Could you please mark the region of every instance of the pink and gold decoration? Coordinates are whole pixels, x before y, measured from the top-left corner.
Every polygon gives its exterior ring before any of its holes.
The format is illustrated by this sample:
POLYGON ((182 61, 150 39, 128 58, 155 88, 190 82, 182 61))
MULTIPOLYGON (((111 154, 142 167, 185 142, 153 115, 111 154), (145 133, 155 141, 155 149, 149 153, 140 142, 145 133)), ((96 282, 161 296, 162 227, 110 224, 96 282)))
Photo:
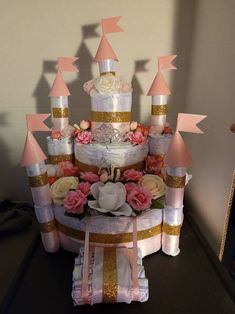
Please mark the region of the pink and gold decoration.
POLYGON ((33 131, 50 131, 50 129, 43 123, 45 119, 49 117, 49 114, 26 114, 27 126, 27 130, 28 130, 21 162, 21 166, 26 167, 26 170, 28 177, 34 203, 35 212, 39 223, 43 245, 46 251, 51 252, 57 251, 60 245, 55 223, 53 210, 51 206, 52 200, 50 187, 48 182, 47 169, 45 162, 46 157, 32 134, 33 131))

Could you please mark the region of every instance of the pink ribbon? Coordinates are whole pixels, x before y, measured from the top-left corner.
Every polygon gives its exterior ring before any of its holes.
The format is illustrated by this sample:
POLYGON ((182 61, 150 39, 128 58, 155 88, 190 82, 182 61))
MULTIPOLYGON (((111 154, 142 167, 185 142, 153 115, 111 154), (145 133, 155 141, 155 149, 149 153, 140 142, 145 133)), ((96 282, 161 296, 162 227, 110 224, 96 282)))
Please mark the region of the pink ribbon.
POLYGON ((81 296, 83 300, 84 304, 89 304, 88 295, 88 283, 89 265, 89 235, 90 217, 88 217, 86 225, 85 239, 84 250, 84 259, 83 268, 82 281, 82 285, 81 296))
POLYGON ((133 246, 132 265, 132 278, 133 296, 133 300, 135 301, 139 301, 139 285, 138 281, 137 262, 138 254, 137 235, 137 219, 135 216, 133 219, 133 246))

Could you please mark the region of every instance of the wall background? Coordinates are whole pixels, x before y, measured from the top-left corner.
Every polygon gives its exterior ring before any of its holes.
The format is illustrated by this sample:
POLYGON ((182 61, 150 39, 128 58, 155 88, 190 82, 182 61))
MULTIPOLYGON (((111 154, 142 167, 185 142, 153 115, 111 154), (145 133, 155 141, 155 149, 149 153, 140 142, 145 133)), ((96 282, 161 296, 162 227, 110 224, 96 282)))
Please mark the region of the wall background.
MULTIPOLYGON (((134 89, 133 100, 133 118, 148 124, 151 105, 151 99, 145 96, 156 73, 156 59, 157 55, 178 54, 176 64, 179 70, 164 74, 172 91, 170 102, 170 113, 168 119, 174 128, 177 112, 208 114, 208 119, 200 125, 206 135, 190 135, 185 138, 194 158, 194 163, 190 171, 194 177, 188 188, 188 196, 191 201, 190 209, 196 218, 212 247, 218 254, 222 236, 227 207, 227 203, 234 165, 234 137, 228 128, 234 119, 233 90, 234 66, 232 57, 235 51, 234 22, 235 5, 233 1, 205 0, 192 1, 182 0, 134 0, 68 0, 33 0, 0 0, 0 34, 1 38, 0 55, 0 146, 1 156, 0 199, 31 200, 27 179, 25 172, 19 165, 26 134, 25 113, 46 113, 50 111, 50 102, 47 96, 55 74, 54 62, 58 56, 79 56, 80 74, 65 73, 64 77, 72 95, 69 100, 72 113, 71 124, 85 118, 89 118, 90 104, 89 98, 82 90, 82 84, 98 74, 98 67, 92 61, 99 43, 99 37, 94 37, 93 26, 103 17, 122 15, 120 25, 126 32, 108 35, 111 44, 119 58, 118 72, 132 79, 134 89), (145 72, 139 71, 136 61, 150 59, 145 72)), ((45 132, 36 136, 46 152, 45 132)), ((100 34, 99 26, 96 31, 100 34)))

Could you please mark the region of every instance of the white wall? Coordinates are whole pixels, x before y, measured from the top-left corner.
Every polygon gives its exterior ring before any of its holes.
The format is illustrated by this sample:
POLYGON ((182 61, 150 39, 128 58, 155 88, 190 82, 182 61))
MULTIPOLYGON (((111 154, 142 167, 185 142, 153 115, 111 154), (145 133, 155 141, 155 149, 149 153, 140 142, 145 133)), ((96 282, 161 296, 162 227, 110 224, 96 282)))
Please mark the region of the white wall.
MULTIPOLYGON (((99 22, 101 18, 119 15, 123 16, 120 25, 126 32, 107 35, 119 59, 119 73, 125 75, 131 79, 135 71, 135 60, 151 60, 146 67, 148 71, 136 73, 134 80, 134 118, 140 117, 142 122, 148 122, 149 116, 151 99, 145 96, 156 73, 156 56, 175 53, 179 54, 178 62, 179 70, 165 76, 173 91, 172 100, 171 122, 175 120, 176 113, 183 106, 184 88, 184 83, 187 72, 189 51, 193 2, 189 4, 187 0, 180 1, 170 0, 147 1, 133 0, 43 0, 0 0, 0 35, 1 39, 0 54, 0 67, 1 71, 0 80, 0 140, 1 158, 0 199, 27 200, 31 198, 25 173, 19 166, 26 133, 25 118, 26 113, 42 112, 46 113, 50 111, 48 93, 54 78, 53 62, 60 56, 79 56, 80 71, 78 75, 71 73, 65 73, 64 78, 71 92, 70 103, 72 114, 71 123, 89 117, 90 107, 89 97, 82 90, 82 84, 98 73, 98 68, 92 61, 99 43, 99 38, 83 38, 82 27, 99 22)), ((37 135, 45 150, 45 134, 37 135)))
POLYGON ((194 12, 194 23, 192 37, 192 43, 190 63, 188 88, 186 95, 186 104, 185 111, 192 113, 200 113, 209 116, 201 126, 205 133, 204 135, 189 135, 185 136, 189 148, 192 153, 194 161, 191 171, 193 174, 193 179, 187 188, 188 196, 192 206, 193 214, 199 225, 202 231, 218 255, 223 234, 223 230, 226 219, 230 191, 235 161, 235 136, 230 130, 230 126, 235 120, 234 91, 235 63, 234 64, 235 48, 235 1, 206 0, 196 1, 194 12))

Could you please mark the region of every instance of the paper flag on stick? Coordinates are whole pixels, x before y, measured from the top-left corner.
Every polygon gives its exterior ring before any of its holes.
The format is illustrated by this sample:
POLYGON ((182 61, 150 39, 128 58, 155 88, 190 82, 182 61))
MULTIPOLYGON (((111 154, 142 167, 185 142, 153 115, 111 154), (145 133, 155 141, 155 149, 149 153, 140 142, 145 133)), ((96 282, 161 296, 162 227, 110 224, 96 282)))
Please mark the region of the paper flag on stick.
POLYGON ((48 131, 52 130, 43 122, 51 115, 49 114, 28 114, 26 115, 27 127, 28 131, 48 131))
POLYGON ((168 56, 162 56, 158 57, 158 70, 160 71, 164 69, 170 70, 172 69, 176 69, 176 67, 170 63, 178 56, 176 55, 170 55, 168 56))
POLYGON ((97 52, 94 60, 98 62, 99 61, 107 60, 108 59, 117 60, 117 57, 110 44, 105 36, 102 36, 99 46, 97 50, 97 52))
POLYGON ((124 30, 117 25, 117 24, 121 17, 122 16, 116 16, 118 17, 114 17, 103 19, 101 21, 103 35, 107 34, 105 33, 121 32, 124 30))
POLYGON ((60 72, 59 70, 57 73, 51 89, 49 95, 50 97, 63 96, 69 96, 70 94, 70 93, 64 81, 60 72))
POLYGON ((60 71, 75 72, 79 72, 79 70, 73 63, 80 58, 76 57, 59 57, 58 60, 58 68, 60 71))
POLYGON ((170 95, 170 91, 166 82, 161 72, 158 72, 147 94, 148 96, 165 95, 170 95))
POLYGON ((35 139, 30 131, 28 131, 24 147, 23 156, 22 155, 21 165, 22 167, 26 167, 30 165, 36 164, 47 159, 47 158, 43 152, 35 139))
POLYGON ((197 126, 197 124, 207 117, 205 115, 187 114, 183 113, 179 113, 178 116, 177 120, 177 124, 176 131, 181 131, 195 133, 203 133, 197 126))
POLYGON ((188 132, 193 133, 203 133, 197 126, 197 124, 201 121, 207 117, 204 115, 187 114, 183 113, 178 113, 176 132, 171 142, 167 152, 165 156, 164 161, 167 166, 176 167, 186 167, 191 165, 192 159, 190 154, 179 132, 180 131, 188 132))

